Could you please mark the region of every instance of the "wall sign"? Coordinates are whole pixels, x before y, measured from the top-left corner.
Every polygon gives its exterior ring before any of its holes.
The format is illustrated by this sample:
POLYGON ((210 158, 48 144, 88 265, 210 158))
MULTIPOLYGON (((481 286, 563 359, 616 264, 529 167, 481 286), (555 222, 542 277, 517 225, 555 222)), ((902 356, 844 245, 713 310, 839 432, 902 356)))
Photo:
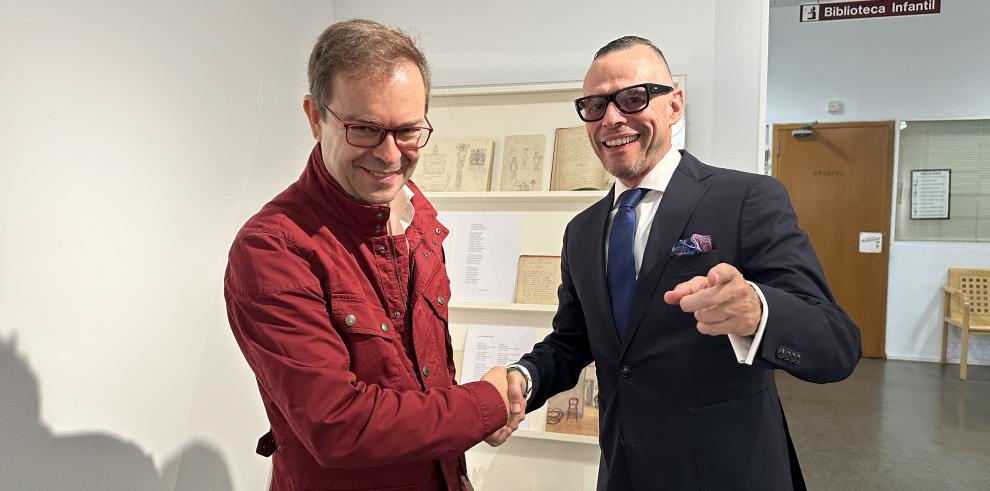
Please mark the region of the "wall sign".
POLYGON ((911 219, 950 219, 950 199, 951 169, 939 169, 937 170, 911 170, 911 219))
POLYGON ((800 5, 800 22, 812 22, 853 19, 900 16, 936 14, 940 13, 940 0, 874 0, 872 1, 853 1, 806 4, 800 5))

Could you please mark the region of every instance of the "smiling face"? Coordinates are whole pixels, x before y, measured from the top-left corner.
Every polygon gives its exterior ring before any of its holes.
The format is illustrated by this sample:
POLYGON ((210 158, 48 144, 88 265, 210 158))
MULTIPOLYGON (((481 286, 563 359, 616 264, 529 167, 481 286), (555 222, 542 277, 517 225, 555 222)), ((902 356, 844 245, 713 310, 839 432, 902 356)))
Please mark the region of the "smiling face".
MULTIPOLYGON (((358 201, 370 204, 388 204, 394 199, 413 173, 420 153, 420 149, 401 149, 396 146, 394 134, 389 133, 380 145, 370 148, 358 148, 346 142, 344 126, 328 113, 323 117, 312 97, 306 97, 304 105, 314 137, 320 141, 323 159, 329 173, 345 192, 358 201)), ((390 75, 355 78, 346 73, 335 75, 332 82, 331 100, 326 105, 347 123, 364 122, 391 128, 409 126, 426 126, 425 111, 425 84, 418 67, 410 62, 399 62, 390 75)))
MULTIPOLYGON (((593 148, 608 172, 621 180, 629 187, 635 187, 671 147, 671 127, 681 118, 683 109, 683 93, 679 88, 669 94, 651 96, 648 108, 634 114, 624 114, 610 102, 603 118, 598 121, 586 123, 586 129, 593 148)), ((633 85, 651 83, 673 86, 668 68, 658 55, 647 46, 636 45, 630 48, 602 55, 592 63, 584 79, 583 92, 585 96, 608 94, 633 85)))

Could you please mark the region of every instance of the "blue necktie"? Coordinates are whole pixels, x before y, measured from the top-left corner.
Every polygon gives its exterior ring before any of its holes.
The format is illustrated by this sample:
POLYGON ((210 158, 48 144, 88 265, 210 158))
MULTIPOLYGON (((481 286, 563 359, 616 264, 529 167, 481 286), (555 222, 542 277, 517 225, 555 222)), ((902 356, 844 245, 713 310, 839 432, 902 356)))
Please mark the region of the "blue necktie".
POLYGON ((634 259, 634 246, 636 223, 636 207, 648 190, 643 188, 625 190, 620 196, 618 209, 612 221, 609 242, 607 268, 607 279, 614 322, 621 340, 628 327, 632 298, 636 282, 636 271, 634 259))

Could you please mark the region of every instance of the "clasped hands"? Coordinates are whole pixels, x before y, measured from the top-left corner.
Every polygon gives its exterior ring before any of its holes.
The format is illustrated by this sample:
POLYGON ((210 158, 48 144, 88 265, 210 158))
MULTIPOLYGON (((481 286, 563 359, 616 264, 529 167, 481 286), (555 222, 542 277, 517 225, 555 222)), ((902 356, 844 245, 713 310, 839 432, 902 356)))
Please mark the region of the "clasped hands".
POLYGON ((496 366, 489 370, 481 379, 493 385, 501 396, 506 408, 508 418, 506 425, 486 437, 484 441, 495 448, 505 442, 518 427, 520 422, 525 419, 526 400, 523 396, 526 384, 525 377, 516 371, 508 372, 504 366, 496 366))
MULTIPOLYGON (((720 263, 709 270, 707 276, 697 276, 677 285, 673 290, 665 292, 664 301, 670 305, 679 305, 684 312, 694 314, 699 332, 708 335, 720 335, 733 334, 741 336, 751 336, 757 331, 762 314, 762 301, 737 268, 725 263, 720 263)), ((494 447, 504 443, 525 417, 526 400, 523 395, 526 387, 525 377, 516 371, 508 372, 504 366, 496 366, 487 372, 482 380, 492 383, 499 392, 508 412, 508 420, 506 425, 485 438, 485 442, 494 447)))

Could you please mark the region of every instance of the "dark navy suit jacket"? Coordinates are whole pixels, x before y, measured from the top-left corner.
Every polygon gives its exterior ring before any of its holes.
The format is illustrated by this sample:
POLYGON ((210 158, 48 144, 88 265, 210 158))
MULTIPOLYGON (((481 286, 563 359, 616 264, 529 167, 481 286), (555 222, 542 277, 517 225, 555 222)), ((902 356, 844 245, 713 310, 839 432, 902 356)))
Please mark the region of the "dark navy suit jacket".
POLYGON ((839 381, 849 376, 861 355, 859 330, 835 302, 817 257, 806 234, 800 228, 784 187, 771 177, 711 167, 685 152, 665 191, 651 229, 635 289, 629 329, 621 340, 613 324, 606 280, 604 244, 614 191, 575 217, 566 227, 561 256, 562 282, 558 290, 559 307, 553 321, 553 331, 520 361, 533 376, 533 392, 527 410, 540 408, 548 398, 575 385, 581 369, 594 360, 599 384, 601 461, 598 488, 610 490, 711 489, 755 490, 800 489, 805 487, 774 382, 774 369, 783 369, 799 379, 820 383, 839 381), (704 275, 720 261, 731 264, 762 289, 770 314, 754 365, 739 364, 726 336, 700 335, 693 316, 663 302, 663 293, 694 276, 704 275), (696 255, 671 257, 673 244, 695 233, 712 236, 713 251, 696 255))

